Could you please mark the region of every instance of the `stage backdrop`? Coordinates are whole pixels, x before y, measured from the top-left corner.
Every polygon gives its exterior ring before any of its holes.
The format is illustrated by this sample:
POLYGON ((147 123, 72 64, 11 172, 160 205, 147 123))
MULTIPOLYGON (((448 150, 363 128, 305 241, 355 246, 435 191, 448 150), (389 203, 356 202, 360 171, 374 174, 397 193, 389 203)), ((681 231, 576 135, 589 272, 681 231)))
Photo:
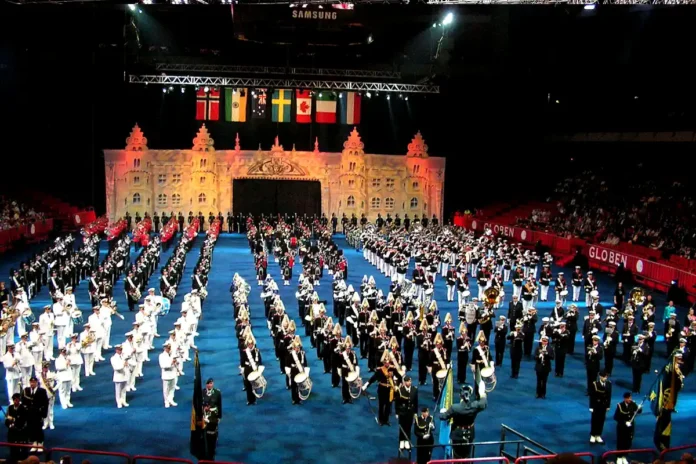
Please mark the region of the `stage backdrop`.
MULTIPOLYGON (((136 125, 127 140, 125 150, 105 150, 106 198, 108 218, 112 221, 124 216, 127 211, 132 215, 157 212, 178 213, 245 213, 249 210, 237 211, 232 207, 246 203, 246 199, 237 200, 234 180, 245 179, 319 182, 320 193, 309 193, 314 201, 320 202, 320 210, 313 206, 311 211, 347 216, 364 214, 373 221, 379 214, 431 216, 442 218, 445 171, 445 158, 429 157, 427 146, 420 132, 415 135, 404 155, 384 155, 366 154, 359 134, 355 128, 344 144, 343 152, 336 153, 321 152, 316 140, 313 152, 285 150, 277 136, 271 150, 242 150, 239 136, 233 150, 215 150, 213 137, 203 124, 194 140, 192 149, 150 150, 142 130, 136 125)), ((302 205, 288 205, 284 200, 277 204, 286 209, 302 205)))
POLYGON ((319 215, 321 211, 321 184, 317 181, 296 181, 274 180, 236 179, 233 182, 234 199, 233 210, 244 213, 251 213, 255 215, 264 214, 290 214, 294 213, 312 215, 319 215))

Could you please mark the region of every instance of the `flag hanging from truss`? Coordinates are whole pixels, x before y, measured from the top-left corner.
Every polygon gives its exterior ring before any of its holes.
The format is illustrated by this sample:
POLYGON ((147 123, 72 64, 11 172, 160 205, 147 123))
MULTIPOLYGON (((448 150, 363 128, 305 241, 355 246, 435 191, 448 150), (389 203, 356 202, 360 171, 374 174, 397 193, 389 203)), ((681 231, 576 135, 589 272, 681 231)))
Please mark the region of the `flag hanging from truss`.
POLYGON ((296 123, 311 123, 312 111, 312 103, 311 94, 309 90, 296 90, 296 123))
POLYGON ((316 123, 336 123, 336 113, 337 107, 336 96, 334 92, 323 91, 319 93, 316 100, 316 123))
POLYGON ((220 93, 219 89, 211 88, 206 91, 207 88, 201 88, 197 91, 196 112, 196 120, 219 120, 219 115, 220 93))
POLYGON ((247 88, 225 88, 225 120, 232 122, 246 122, 247 95, 247 88))
POLYGON ((252 118, 257 119, 262 119, 266 118, 267 96, 267 88, 256 88, 252 93, 252 118))
POLYGON ((284 123, 287 122, 291 122, 292 91, 284 89, 277 89, 273 91, 272 104, 272 121, 284 123))
POLYGON ((357 92, 340 92, 340 120, 341 124, 354 125, 360 124, 361 100, 361 94, 357 92))

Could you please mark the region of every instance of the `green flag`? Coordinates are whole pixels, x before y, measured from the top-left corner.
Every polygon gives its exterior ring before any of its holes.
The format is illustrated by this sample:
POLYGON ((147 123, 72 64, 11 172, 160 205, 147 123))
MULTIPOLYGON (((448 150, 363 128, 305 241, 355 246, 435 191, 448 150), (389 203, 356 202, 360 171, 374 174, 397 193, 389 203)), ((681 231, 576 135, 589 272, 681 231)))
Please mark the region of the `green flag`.
POLYGON ((194 360, 194 374, 193 393, 191 417, 191 427, 190 450, 192 455, 199 459, 206 459, 207 455, 207 450, 203 416, 203 390, 200 366, 198 351, 196 349, 194 360))

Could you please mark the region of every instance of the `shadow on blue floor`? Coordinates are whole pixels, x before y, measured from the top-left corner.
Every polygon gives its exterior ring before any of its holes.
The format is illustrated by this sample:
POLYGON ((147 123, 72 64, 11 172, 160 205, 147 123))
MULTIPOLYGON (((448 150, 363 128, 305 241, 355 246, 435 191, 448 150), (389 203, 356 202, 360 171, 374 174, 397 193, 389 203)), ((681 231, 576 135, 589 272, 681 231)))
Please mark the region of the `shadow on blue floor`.
MULTIPOLYGON (((223 393, 223 419, 221 423, 217 460, 252 464, 274 462, 319 463, 332 464, 385 462, 397 454, 398 438, 395 420, 392 427, 380 427, 375 422, 373 413, 363 397, 351 405, 342 405, 340 389, 333 389, 307 339, 303 336, 314 385, 310 399, 300 406, 293 406, 274 354, 272 342, 265 324, 260 289, 255 282, 253 262, 245 237, 238 235, 222 235, 217 244, 198 339, 203 378, 213 377, 223 393), (239 361, 229 289, 231 278, 236 271, 252 285, 250 300, 253 327, 266 368, 268 390, 256 406, 247 406, 237 366, 239 361)), ((56 405, 55 431, 47 431, 46 446, 60 446, 189 458, 190 410, 193 377, 191 363, 187 363, 176 397, 179 407, 164 409, 157 357, 165 338, 158 338, 144 369, 145 377, 137 381, 137 391, 128 394, 129 408, 118 410, 115 406, 112 370, 108 361, 113 351, 106 352, 107 361, 95 365, 96 377, 82 378, 83 392, 73 393, 74 409, 62 410, 56 405)), ((502 422, 556 451, 594 451, 600 453, 615 446, 615 424, 609 417, 603 436, 607 445, 589 445, 589 402, 585 394, 585 373, 580 350, 577 354, 567 360, 565 378, 549 378, 547 400, 535 400, 535 377, 533 361, 524 360, 519 380, 509 379, 509 352, 497 373, 498 385, 490 396, 489 407, 477 420, 476 441, 499 441, 502 422)), ((696 398, 693 385, 688 385, 679 398, 679 413, 673 416, 673 445, 689 442, 688 423, 693 421, 696 398)), ((345 251, 349 264, 349 283, 357 288, 363 275, 374 275, 380 288, 387 290, 389 281, 340 238, 336 241, 345 251)), ((281 296, 289 313, 300 327, 295 294, 300 266, 295 267, 292 286, 283 287, 277 263, 270 262, 269 272, 280 284, 281 296)), ((134 319, 128 312, 121 280, 114 294, 126 321, 114 318, 112 344, 121 342, 134 319)), ((646 406, 644 414, 637 419, 635 447, 652 447, 654 419, 646 406)), ((614 405, 630 386, 631 370, 618 360, 614 370, 614 405)), ((436 298, 442 314, 450 312, 456 318, 455 303, 447 303, 443 280, 436 283, 436 298)), ((190 277, 201 242, 200 237, 188 257, 181 292, 190 290, 190 277)), ((164 336, 177 318, 182 299, 181 294, 172 306, 172 312, 160 321, 160 333, 164 336)), ((608 276, 599 275, 599 287, 604 298, 612 294, 613 284, 608 276)), ((318 292, 321 298, 331 301, 330 276, 325 274, 318 292)), ((420 390, 420 403, 433 408, 431 382, 420 390)), ((86 283, 76 290, 78 305, 83 309, 89 308, 86 283)), ((47 289, 30 303, 36 314, 49 299, 47 289)), ((660 367, 664 358, 664 346, 660 343, 652 368, 660 367)), ((539 303, 540 317, 548 315, 553 303, 539 303)), ((18 263, 2 261, 0 268, 3 276, 18 263)), ((477 455, 497 454, 497 447, 477 449, 477 455)), ((150 286, 158 287, 159 271, 152 276, 150 286)), ((657 296, 659 315, 664 305, 664 297, 657 296)), ((643 390, 645 394, 652 378, 645 376, 643 390)), ((367 373, 366 360, 361 360, 362 370, 367 373)), ((679 308, 679 319, 683 320, 684 308, 679 308)), ((7 402, 4 387, 0 399, 7 402)), ((163 264, 171 251, 162 254, 163 264)))

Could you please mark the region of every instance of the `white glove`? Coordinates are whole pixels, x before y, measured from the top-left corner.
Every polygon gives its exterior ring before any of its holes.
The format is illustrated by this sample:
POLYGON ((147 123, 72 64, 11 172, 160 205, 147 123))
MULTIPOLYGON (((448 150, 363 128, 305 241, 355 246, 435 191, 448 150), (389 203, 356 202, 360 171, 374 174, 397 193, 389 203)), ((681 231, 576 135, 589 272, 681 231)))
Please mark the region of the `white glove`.
POLYGON ((588 410, 591 412, 593 412, 593 409, 591 408, 588 410))
POLYGON ((424 439, 428 439, 430 436, 429 432, 428 434, 424 434, 423 437, 424 439))
POLYGON ((626 422, 626 426, 629 427, 633 426, 632 425, 632 423, 633 422, 630 421, 626 422))
POLYGON ((440 414, 445 414, 447 412, 447 408, 441 408, 440 410, 440 414))
POLYGON ((366 391, 366 390, 368 387, 369 383, 367 383, 362 386, 362 391, 366 391))

